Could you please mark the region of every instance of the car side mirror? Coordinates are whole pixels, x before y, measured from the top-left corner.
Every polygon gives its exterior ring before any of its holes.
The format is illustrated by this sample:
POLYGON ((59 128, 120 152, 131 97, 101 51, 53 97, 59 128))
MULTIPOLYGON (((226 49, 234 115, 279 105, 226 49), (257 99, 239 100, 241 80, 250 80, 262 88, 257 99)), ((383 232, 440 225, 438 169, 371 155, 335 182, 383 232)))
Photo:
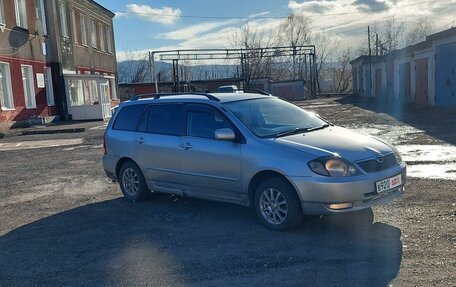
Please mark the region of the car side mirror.
POLYGON ((231 141, 235 140, 236 136, 233 130, 229 128, 223 128, 215 131, 215 139, 220 140, 227 141, 231 141))

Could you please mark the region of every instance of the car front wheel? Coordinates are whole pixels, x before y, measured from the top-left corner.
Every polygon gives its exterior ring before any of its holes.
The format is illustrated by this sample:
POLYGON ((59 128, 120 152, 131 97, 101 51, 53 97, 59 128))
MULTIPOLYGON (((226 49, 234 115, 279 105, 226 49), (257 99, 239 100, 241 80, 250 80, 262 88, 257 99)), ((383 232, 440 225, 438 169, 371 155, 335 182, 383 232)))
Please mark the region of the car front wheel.
POLYGON ((258 185, 255 194, 254 205, 257 215, 262 223, 267 227, 273 230, 281 231, 290 230, 299 225, 302 219, 302 214, 300 202, 294 189, 290 184, 279 178, 271 178, 265 180, 258 185))
POLYGON ((122 192, 125 198, 133 202, 141 201, 147 198, 150 193, 142 173, 138 166, 134 162, 128 161, 122 165, 119 174, 119 181, 122 192))

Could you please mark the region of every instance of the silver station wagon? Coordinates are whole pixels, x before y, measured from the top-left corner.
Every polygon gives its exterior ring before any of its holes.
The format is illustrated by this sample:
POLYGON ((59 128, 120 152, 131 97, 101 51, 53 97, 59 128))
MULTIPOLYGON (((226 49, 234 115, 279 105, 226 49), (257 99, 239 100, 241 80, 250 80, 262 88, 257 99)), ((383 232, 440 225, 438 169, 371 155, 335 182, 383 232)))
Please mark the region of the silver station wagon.
POLYGON ((142 201, 153 191, 234 203, 253 207, 262 223, 269 228, 276 230, 287 230, 297 226, 305 215, 322 215, 357 211, 390 201, 403 193, 406 179, 406 165, 395 148, 385 141, 336 126, 286 101, 262 92, 163 94, 139 96, 130 101, 121 103, 109 123, 105 133, 103 163, 104 169, 109 178, 120 183, 120 187, 126 199, 133 201, 142 201))

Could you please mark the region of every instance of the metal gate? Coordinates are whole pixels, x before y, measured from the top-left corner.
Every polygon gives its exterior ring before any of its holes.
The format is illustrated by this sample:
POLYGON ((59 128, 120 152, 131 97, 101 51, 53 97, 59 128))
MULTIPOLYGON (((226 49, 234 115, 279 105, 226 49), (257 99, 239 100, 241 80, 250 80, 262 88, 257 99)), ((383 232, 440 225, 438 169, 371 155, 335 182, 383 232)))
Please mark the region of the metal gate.
POLYGON ((428 104, 428 58, 423 58, 425 59, 420 59, 416 60, 415 65, 416 76, 415 79, 415 92, 416 96, 415 98, 415 102, 419 104, 426 105, 428 104))
POLYGON ((410 62, 407 62, 400 64, 399 71, 399 76, 400 80, 399 82, 400 88, 400 92, 399 94, 400 100, 405 101, 411 101, 411 66, 410 62))
POLYGON ((381 68, 377 68, 375 72, 375 97, 381 97, 382 93, 382 70, 381 68))
POLYGON ((456 43, 451 43, 444 45, 438 46, 436 49, 436 106, 443 107, 456 107, 456 43))

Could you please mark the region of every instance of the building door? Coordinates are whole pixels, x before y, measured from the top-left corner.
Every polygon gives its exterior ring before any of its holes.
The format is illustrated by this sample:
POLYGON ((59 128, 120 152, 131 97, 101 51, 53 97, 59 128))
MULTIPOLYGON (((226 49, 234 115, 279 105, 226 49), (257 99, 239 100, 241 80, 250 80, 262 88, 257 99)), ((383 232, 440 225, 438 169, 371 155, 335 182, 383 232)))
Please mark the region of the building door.
POLYGON ((111 112, 111 96, 110 81, 108 80, 102 80, 100 84, 100 100, 102 104, 102 108, 103 118, 107 118, 111 117, 112 113, 111 112))
POLYGON ((450 43, 452 44, 441 45, 436 48, 436 106, 443 107, 456 107, 456 43, 450 43))
POLYGON ((416 74, 415 81, 415 91, 416 93, 415 102, 419 104, 426 105, 428 104, 428 58, 426 58, 422 59, 416 60, 415 67, 416 74))
POLYGON ((387 97, 395 98, 394 97, 394 60, 393 58, 389 58, 386 65, 386 89, 387 97))
POLYGON ((382 70, 383 69, 379 68, 375 70, 375 97, 381 97, 382 93, 382 70))
POLYGON ((400 100, 405 101, 411 101, 411 66, 410 62, 408 62, 400 64, 399 72, 400 78, 399 84, 400 86, 400 92, 399 94, 400 100))

